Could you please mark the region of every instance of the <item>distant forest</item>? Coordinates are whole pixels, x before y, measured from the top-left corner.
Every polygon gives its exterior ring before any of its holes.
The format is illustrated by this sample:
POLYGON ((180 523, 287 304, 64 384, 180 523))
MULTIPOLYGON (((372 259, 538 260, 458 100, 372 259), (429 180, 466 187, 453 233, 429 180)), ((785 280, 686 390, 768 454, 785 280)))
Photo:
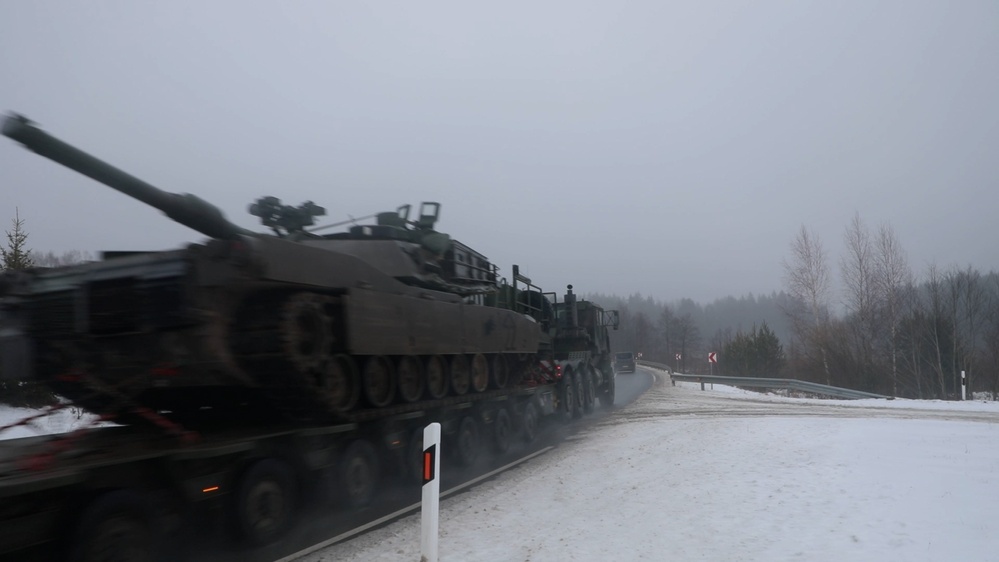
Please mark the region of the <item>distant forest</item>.
POLYGON ((982 272, 970 266, 943 270, 931 265, 920 280, 910 270, 900 243, 889 224, 872 231, 856 216, 845 231, 846 252, 837 262, 841 291, 833 295, 832 266, 820 240, 803 226, 790 245, 790 255, 784 263, 784 288, 768 295, 728 297, 703 306, 686 298, 668 302, 636 294, 626 298, 598 293, 585 296, 599 305, 620 311, 621 327, 611 335, 614 348, 642 353, 643 359, 663 363, 685 373, 709 373, 708 352, 716 352, 715 374, 794 378, 899 397, 960 399, 963 383, 969 399, 975 394, 999 398, 999 272, 982 272))

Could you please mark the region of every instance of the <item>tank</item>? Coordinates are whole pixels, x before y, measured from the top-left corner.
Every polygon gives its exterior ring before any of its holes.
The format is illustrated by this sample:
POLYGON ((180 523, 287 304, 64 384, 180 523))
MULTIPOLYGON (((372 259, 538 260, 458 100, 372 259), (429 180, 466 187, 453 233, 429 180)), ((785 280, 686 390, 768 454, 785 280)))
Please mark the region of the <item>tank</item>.
POLYGON ((413 218, 409 204, 374 216, 372 224, 355 224, 331 235, 308 229, 326 210, 311 202, 289 207, 275 197, 262 197, 248 208, 270 232, 253 232, 229 222, 219 210, 195 195, 165 192, 49 135, 23 116, 10 114, 3 122, 2 133, 33 151, 157 209, 171 219, 208 237, 206 241, 167 251, 106 254, 101 261, 66 267, 5 273, 0 281, 0 349, 5 377, 39 381, 90 410, 122 419, 150 412, 189 419, 204 411, 224 412, 249 403, 266 405, 265 411, 291 418, 331 417, 356 421, 390 412, 414 411, 436 403, 502 394, 518 384, 520 375, 534 360, 544 337, 540 320, 514 310, 517 302, 529 302, 499 278, 498 269, 486 257, 436 229, 441 207, 438 202, 423 203, 413 218))

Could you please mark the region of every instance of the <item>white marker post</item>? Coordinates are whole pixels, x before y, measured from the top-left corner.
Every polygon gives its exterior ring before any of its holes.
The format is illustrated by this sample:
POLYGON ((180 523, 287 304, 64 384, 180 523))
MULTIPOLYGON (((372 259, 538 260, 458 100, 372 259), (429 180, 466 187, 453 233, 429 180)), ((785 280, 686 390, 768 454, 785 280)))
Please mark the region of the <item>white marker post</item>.
POLYGON ((966 400, 966 383, 965 372, 963 369, 961 372, 961 400, 964 401, 966 400))
POLYGON ((421 521, 422 525, 421 542, 421 562, 438 562, 439 509, 440 481, 439 475, 440 459, 441 425, 437 423, 432 423, 424 429, 424 441, 422 479, 423 484, 422 489, 421 521))

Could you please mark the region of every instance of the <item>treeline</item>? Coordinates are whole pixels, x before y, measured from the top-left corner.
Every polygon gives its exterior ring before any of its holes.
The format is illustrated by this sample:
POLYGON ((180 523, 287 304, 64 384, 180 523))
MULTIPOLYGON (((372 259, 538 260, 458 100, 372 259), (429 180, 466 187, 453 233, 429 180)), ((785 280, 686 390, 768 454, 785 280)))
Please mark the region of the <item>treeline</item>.
POLYGON ((794 327, 787 365, 800 378, 894 396, 917 398, 961 398, 961 372, 965 372, 969 399, 973 392, 989 392, 994 398, 999 390, 999 274, 993 271, 984 273, 970 266, 945 270, 930 265, 922 279, 917 279, 909 266, 903 248, 890 224, 871 231, 857 215, 845 231, 845 253, 838 262, 843 292, 843 314, 830 314, 830 263, 821 242, 803 226, 791 244, 791 256, 785 264, 786 286, 796 306, 787 311, 794 327))
POLYGON ((833 295, 834 270, 820 240, 803 226, 794 238, 784 265, 784 289, 765 297, 724 298, 704 307, 687 299, 666 303, 636 294, 627 298, 597 294, 587 296, 604 307, 621 310, 621 328, 611 336, 615 349, 641 352, 644 359, 667 364, 683 372, 708 373, 707 352, 717 353, 717 364, 710 367, 717 374, 795 378, 898 397, 960 399, 964 371, 967 397, 978 391, 999 398, 999 272, 982 272, 970 266, 944 270, 932 265, 920 279, 910 270, 904 250, 890 224, 870 230, 857 214, 844 232, 845 253, 836 263, 841 294, 833 295))
POLYGON ((665 302, 637 294, 624 298, 596 293, 585 296, 605 308, 619 310, 621 321, 620 329, 611 334, 613 349, 640 352, 643 359, 666 364, 679 371, 690 373, 708 373, 712 368, 708 363, 708 352, 715 352, 719 361, 713 368, 714 374, 732 374, 776 376, 772 369, 779 369, 783 360, 782 342, 792 338, 791 326, 784 311, 789 307, 790 298, 784 291, 761 296, 726 297, 703 306, 689 299, 665 302), (764 330, 777 344, 779 355, 763 358, 763 351, 752 353, 758 360, 749 358, 749 345, 745 340, 750 337, 753 346, 764 348, 774 342, 756 341, 764 330))

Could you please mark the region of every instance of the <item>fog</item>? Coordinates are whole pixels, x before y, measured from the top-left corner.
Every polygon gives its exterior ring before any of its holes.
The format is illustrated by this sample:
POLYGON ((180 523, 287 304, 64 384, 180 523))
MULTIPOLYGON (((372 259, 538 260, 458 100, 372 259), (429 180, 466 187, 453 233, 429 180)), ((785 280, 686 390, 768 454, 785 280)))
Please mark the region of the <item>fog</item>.
MULTIPOLYGON (((165 190, 194 193, 220 207, 233 222, 262 231, 245 208, 265 194, 295 205, 309 199, 327 208, 324 224, 430 200, 442 202, 440 229, 487 255, 508 275, 514 262, 547 291, 572 283, 582 291, 708 302, 729 295, 769 293, 782 288, 782 261, 801 224, 814 231, 835 261, 842 252, 843 233, 856 213, 869 225, 891 224, 919 276, 929 264, 999 269, 993 214, 999 206, 999 5, 992 1, 839 3, 767 2, 386 2, 233 2, 0 2, 0 111, 20 111, 55 135, 165 190)), ((203 238, 152 209, 35 155, 6 138, 0 140, 0 225, 7 231, 17 209, 36 251, 167 249, 203 238)))

